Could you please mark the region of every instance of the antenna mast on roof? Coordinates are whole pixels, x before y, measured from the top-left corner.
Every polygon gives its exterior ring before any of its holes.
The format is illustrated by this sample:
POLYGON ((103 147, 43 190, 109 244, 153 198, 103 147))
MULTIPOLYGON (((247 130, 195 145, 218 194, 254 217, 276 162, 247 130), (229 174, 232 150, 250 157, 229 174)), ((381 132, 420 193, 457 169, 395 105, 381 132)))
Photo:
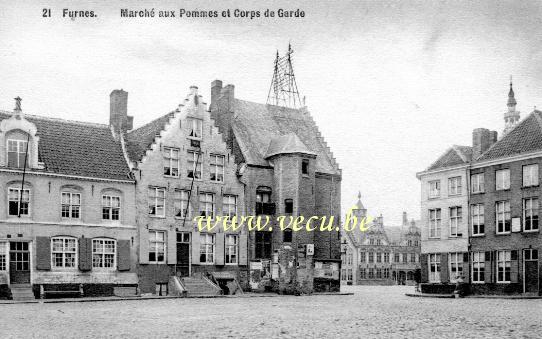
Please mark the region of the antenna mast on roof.
POLYGON ((292 58, 293 50, 290 43, 288 49, 288 51, 285 56, 280 57, 277 50, 274 66, 274 71, 273 76, 268 94, 267 104, 282 106, 290 108, 297 108, 303 106, 299 93, 296 82, 292 64, 292 58))

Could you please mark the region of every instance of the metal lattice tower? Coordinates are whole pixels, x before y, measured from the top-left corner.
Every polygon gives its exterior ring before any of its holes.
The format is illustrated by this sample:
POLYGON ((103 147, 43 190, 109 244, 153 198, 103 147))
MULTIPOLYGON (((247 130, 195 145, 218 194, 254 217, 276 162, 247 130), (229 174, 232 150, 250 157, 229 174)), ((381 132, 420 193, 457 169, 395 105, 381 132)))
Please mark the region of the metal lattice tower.
POLYGON ((301 107, 305 104, 301 102, 292 65, 292 58, 293 50, 289 43, 287 54, 281 58, 277 50, 277 52, 274 64, 274 71, 267 99, 267 104, 282 106, 290 108, 296 108, 301 107))

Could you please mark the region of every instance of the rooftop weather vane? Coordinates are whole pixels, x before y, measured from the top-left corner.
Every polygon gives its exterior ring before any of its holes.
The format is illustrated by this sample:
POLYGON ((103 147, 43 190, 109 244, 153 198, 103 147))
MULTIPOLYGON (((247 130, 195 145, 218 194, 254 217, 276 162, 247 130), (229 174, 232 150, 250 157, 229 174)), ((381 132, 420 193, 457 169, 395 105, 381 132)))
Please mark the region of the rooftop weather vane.
POLYGON ((267 99, 267 104, 282 106, 290 108, 297 108, 305 105, 301 101, 295 78, 295 77, 292 65, 292 58, 293 50, 289 43, 287 54, 281 58, 277 50, 277 52, 274 64, 274 71, 267 99))

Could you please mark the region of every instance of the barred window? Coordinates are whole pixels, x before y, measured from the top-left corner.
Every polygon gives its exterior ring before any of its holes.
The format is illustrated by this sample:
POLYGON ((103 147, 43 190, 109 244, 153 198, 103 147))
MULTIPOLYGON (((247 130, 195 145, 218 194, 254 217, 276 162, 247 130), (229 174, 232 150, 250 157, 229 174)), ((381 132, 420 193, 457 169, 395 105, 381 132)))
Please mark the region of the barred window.
POLYGON ((116 265, 115 266, 116 256, 116 241, 111 239, 92 239, 92 252, 93 268, 110 268, 114 269, 116 265))
POLYGON ((76 263, 77 251, 77 239, 69 237, 52 237, 51 240, 52 267, 57 268, 75 268, 76 263))

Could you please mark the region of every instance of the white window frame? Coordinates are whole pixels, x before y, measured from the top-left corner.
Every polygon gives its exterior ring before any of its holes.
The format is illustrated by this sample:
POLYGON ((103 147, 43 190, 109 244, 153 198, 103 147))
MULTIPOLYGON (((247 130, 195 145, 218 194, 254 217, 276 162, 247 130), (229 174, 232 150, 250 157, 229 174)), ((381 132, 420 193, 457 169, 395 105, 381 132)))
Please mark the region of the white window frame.
POLYGON ((21 187, 8 187, 8 202, 7 206, 8 210, 7 213, 9 217, 17 217, 19 213, 15 214, 10 214, 9 210, 9 206, 11 202, 17 202, 17 211, 21 210, 21 203, 27 203, 27 213, 21 213, 21 216, 28 217, 31 215, 31 192, 29 188, 24 188, 22 198, 21 200, 21 187), (12 192, 16 192, 16 194, 12 194, 12 192))
POLYGON ((228 265, 238 265, 239 259, 239 236, 236 234, 226 234, 225 237, 225 264, 228 265))
POLYGON ((472 174, 471 177, 471 192, 474 193, 483 193, 485 190, 485 184, 484 173, 478 173, 476 174, 472 174))
POLYGON ((149 246, 148 250, 149 256, 149 263, 154 264, 166 264, 167 248, 167 236, 166 231, 156 230, 149 230, 149 246), (163 248, 163 259, 159 261, 159 254, 161 253, 160 248, 163 248), (154 253, 154 260, 151 260, 150 255, 152 253, 154 253), (161 235, 161 237, 158 236, 161 235))
POLYGON ((121 208, 122 204, 121 197, 117 195, 113 195, 104 194, 102 197, 102 220, 113 222, 121 222, 121 208), (115 210, 117 212, 118 218, 116 219, 113 218, 115 210), (119 203, 114 203, 116 201, 119 203), (107 215, 107 218, 104 217, 107 215))
POLYGON ((225 216, 230 216, 230 218, 236 215, 237 213, 237 195, 225 194, 223 195, 222 208, 222 215, 225 216))
POLYGON ((463 276, 463 257, 464 253, 458 252, 453 252, 448 254, 448 273, 449 271, 450 282, 454 283, 457 281, 456 276, 463 276))
POLYGON ((471 207, 471 235, 474 236, 481 236, 485 235, 485 209, 484 204, 472 204, 471 207), (479 231, 481 227, 484 227, 483 231, 479 231))
POLYGON ((149 187, 148 198, 148 209, 149 207, 148 213, 150 216, 157 217, 161 217, 161 218, 165 217, 166 203, 166 189, 161 187, 149 187), (158 213, 160 208, 161 208, 161 213, 158 213))
POLYGON ((440 275, 441 269, 441 261, 440 254, 438 253, 432 253, 428 254, 428 268, 429 268, 428 272, 429 282, 438 283, 441 281, 441 273, 440 275))
POLYGON ((224 182, 225 155, 212 154, 210 155, 209 172, 209 180, 212 182, 224 182), (214 175, 214 180, 213 178, 214 175))
POLYGON ((497 201, 495 204, 495 226, 496 234, 511 234, 511 221, 510 202, 506 200, 502 201, 497 201), (502 230, 499 230, 501 223, 502 225, 502 230), (508 230, 505 229, 508 223, 508 230))
POLYGON ((187 118, 188 131, 187 136, 190 139, 198 140, 202 140, 203 132, 203 121, 202 119, 194 118, 187 118))
POLYGON ((531 165, 526 165, 522 167, 522 183, 523 187, 539 186, 539 165, 537 164, 529 164, 531 165))
POLYGON ((204 155, 200 152, 195 151, 191 150, 187 150, 187 177, 193 179, 197 181, 201 181, 202 179, 202 155, 204 155), (199 153, 199 158, 198 156, 199 153))
POLYGON ((510 189, 510 169, 501 169, 503 170, 499 170, 495 171, 495 188, 497 191, 500 190, 506 190, 510 189))
POLYGON ((429 238, 440 238, 441 236, 442 211, 439 207, 434 209, 429 209, 429 238))
POLYGON ((116 270, 117 264, 117 242, 115 239, 107 238, 92 238, 92 268, 100 270, 116 270), (108 260, 111 266, 105 266, 106 260, 106 256, 112 256, 112 261, 108 260), (110 247, 106 246, 113 244, 113 252, 109 251, 105 251, 110 247), (100 260, 96 260, 97 257, 100 260))
POLYGON ((78 263, 78 242, 77 238, 73 237, 63 236, 55 236, 50 239, 51 247, 51 268, 55 270, 56 269, 62 269, 76 270, 78 263), (61 265, 57 265, 56 258, 56 254, 60 254, 62 263, 61 265), (69 266, 67 266, 68 259, 68 255, 72 255, 73 263, 69 266), (60 250, 55 247, 55 243, 57 243, 60 242, 62 246, 60 250), (68 246, 68 242, 73 243, 73 247, 68 246))
POLYGON ((7 271, 8 263, 8 243, 6 242, 0 242, 0 272, 7 271))
POLYGON ((187 218, 191 218, 192 213, 191 212, 191 208, 189 202, 190 191, 186 190, 180 190, 176 189, 174 192, 174 214, 175 218, 180 218, 182 219, 187 218))
POLYGON ((450 232, 449 236, 452 237, 457 237, 459 233, 459 228, 462 222, 462 207, 460 206, 449 207, 449 219, 450 223, 449 232, 450 232))
POLYGON ((472 273, 472 283, 481 284, 481 283, 485 283, 485 252, 472 252, 472 261, 471 259, 472 265, 471 269, 472 273))
POLYGON ((458 177, 452 177, 448 179, 448 195, 460 195, 462 192, 462 180, 461 176, 456 176, 458 177))
POLYGON ((215 194, 211 193, 204 192, 200 192, 199 197, 199 215, 201 216, 214 218, 215 214, 215 194))
MULTIPOLYGON (((6 165, 10 166, 9 165, 9 153, 16 153, 17 164, 14 168, 24 168, 24 159, 26 156, 27 144, 27 140, 15 139, 8 139, 6 143, 6 165), (15 144, 15 150, 9 150, 13 148, 13 144, 15 144)), ((29 162, 27 157, 26 163, 28 168, 29 162)))
POLYGON ((497 277, 497 283, 511 283, 511 250, 504 250, 502 251, 497 251, 496 269, 497 277), (509 279, 506 279, 506 274, 508 271, 509 279))
POLYGON ((539 232, 539 202, 538 197, 531 197, 529 198, 523 198, 523 232, 539 232), (533 220, 536 219, 536 225, 533 225, 533 220), (531 217, 528 219, 526 218, 531 217))
POLYGON ((61 217, 64 219, 81 219, 81 193, 75 193, 64 191, 61 194, 61 217), (79 202, 78 204, 74 203, 74 196, 78 196, 79 202), (64 217, 64 209, 66 206, 68 209, 68 215, 64 217), (77 216, 75 217, 73 216, 74 212, 74 207, 77 212, 77 216), (66 196, 67 200, 64 199, 66 196))
POLYGON ((214 265, 216 257, 216 238, 215 234, 211 233, 200 233, 200 260, 200 264, 205 265, 214 265), (202 259, 202 255, 204 255, 205 260, 201 260, 202 259))
POLYGON ((178 148, 170 147, 163 147, 163 175, 167 177, 179 177, 180 173, 180 151, 178 148), (169 170, 169 174, 165 173, 169 170))
POLYGON ((429 198, 436 198, 440 197, 441 189, 441 184, 440 180, 431 180, 433 181, 429 181, 429 198))

